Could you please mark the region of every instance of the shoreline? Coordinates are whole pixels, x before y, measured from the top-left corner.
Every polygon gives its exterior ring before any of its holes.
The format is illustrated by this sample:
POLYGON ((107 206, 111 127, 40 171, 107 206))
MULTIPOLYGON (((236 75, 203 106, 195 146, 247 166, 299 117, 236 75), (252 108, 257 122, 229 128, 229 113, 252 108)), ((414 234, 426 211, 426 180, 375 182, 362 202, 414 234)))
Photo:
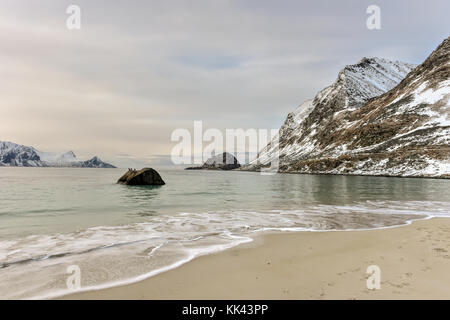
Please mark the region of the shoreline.
POLYGON ((226 250, 198 257, 174 268, 136 282, 102 289, 77 292, 58 297, 55 299, 450 299, 450 218, 426 218, 413 221, 406 225, 368 230, 313 232, 272 232, 259 235, 252 242, 239 245, 226 250), (366 268, 372 264, 379 265, 381 274, 381 290, 368 290, 366 286, 366 268))
MULTIPOLYGON (((331 176, 345 176, 368 177, 373 177, 396 178, 406 178, 425 179, 429 179, 446 180, 450 179, 450 175, 442 175, 438 176, 434 175, 400 175, 378 174, 374 174, 352 173, 343 173, 321 172, 315 172, 293 171, 277 171, 276 174, 283 174, 304 175, 308 175, 331 176)), ((229 170, 230 171, 249 172, 260 173, 262 170, 239 169, 241 168, 237 169, 229 170)))

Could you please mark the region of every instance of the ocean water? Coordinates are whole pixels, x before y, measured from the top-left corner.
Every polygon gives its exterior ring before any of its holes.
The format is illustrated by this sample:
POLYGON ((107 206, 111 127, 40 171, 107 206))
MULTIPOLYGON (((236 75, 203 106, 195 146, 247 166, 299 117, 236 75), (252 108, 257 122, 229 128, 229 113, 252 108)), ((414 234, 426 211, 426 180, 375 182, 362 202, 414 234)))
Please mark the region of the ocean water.
POLYGON ((450 216, 450 181, 434 179, 279 174, 266 176, 251 172, 239 172, 158 170, 167 184, 160 187, 133 187, 116 184, 117 179, 124 173, 124 169, 36 168, 0 168, 0 298, 33 298, 52 297, 70 292, 66 284, 69 266, 76 265, 81 269, 81 290, 92 290, 137 281, 178 266, 198 256, 223 250, 252 240, 257 235, 271 231, 319 231, 368 229, 400 226, 414 220, 437 216, 450 216))

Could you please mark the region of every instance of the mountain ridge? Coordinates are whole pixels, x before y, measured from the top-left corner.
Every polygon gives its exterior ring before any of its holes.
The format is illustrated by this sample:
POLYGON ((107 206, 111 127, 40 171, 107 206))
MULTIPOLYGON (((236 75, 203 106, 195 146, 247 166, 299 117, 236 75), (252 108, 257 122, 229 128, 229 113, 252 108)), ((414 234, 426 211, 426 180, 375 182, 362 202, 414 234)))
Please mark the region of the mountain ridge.
POLYGON ((0 141, 0 166, 15 167, 69 167, 92 168, 114 168, 116 167, 108 163, 104 162, 96 156, 91 159, 85 161, 77 159, 73 151, 69 151, 64 153, 58 154, 39 151, 33 147, 18 144, 6 141, 0 141))
POLYGON ((413 65, 376 58, 363 58, 358 64, 347 66, 339 72, 337 80, 330 86, 320 91, 313 100, 308 100, 288 116, 279 133, 279 144, 274 140, 261 150, 257 158, 241 169, 245 170, 258 171, 272 161, 278 146, 280 158, 279 172, 405 176, 447 177, 450 173, 449 158, 450 133, 449 98, 449 38, 446 38, 422 64, 412 69, 413 65), (416 152, 410 152, 415 148, 416 152))

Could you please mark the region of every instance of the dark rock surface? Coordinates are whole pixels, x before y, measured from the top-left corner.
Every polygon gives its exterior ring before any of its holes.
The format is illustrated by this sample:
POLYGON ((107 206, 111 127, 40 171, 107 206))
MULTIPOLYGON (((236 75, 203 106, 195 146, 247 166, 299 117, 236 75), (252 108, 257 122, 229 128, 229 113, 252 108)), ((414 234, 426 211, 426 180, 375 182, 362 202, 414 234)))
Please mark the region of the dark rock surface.
POLYGON ((151 168, 144 168, 140 170, 135 170, 129 169, 118 181, 118 183, 129 185, 165 185, 165 183, 157 171, 151 168))

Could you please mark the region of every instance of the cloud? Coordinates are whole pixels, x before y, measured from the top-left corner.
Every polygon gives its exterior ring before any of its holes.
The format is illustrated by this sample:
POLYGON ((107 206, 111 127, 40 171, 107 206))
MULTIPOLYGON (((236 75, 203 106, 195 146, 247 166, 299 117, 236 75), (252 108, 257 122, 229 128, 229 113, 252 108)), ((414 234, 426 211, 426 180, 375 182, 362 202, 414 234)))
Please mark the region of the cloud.
POLYGON ((435 1, 432 5, 416 1, 377 1, 381 8, 382 30, 369 32, 365 25, 367 7, 372 1, 322 1, 306 2, 290 0, 274 1, 206 1, 117 1, 77 1, 82 13, 82 28, 78 32, 65 29, 66 9, 71 1, 4 1, 0 4, 2 15, 0 26, 2 84, 0 88, 0 140, 16 141, 50 151, 74 150, 81 155, 97 154, 112 159, 118 154, 128 154, 144 159, 153 155, 169 154, 173 145, 169 136, 175 128, 191 128, 194 120, 203 120, 205 127, 226 128, 279 128, 287 113, 303 101, 313 97, 317 91, 330 84, 344 65, 354 63, 364 56, 380 56, 419 64, 448 34, 447 12, 450 7, 449 1, 435 1))

